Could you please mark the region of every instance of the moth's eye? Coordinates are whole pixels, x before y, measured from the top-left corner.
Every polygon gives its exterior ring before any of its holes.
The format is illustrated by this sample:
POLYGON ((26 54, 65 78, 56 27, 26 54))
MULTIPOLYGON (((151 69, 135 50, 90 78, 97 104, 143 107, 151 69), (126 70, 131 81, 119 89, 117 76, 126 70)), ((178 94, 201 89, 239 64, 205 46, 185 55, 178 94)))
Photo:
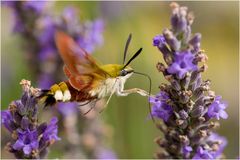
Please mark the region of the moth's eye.
POLYGON ((125 70, 121 70, 120 75, 120 76, 124 76, 128 74, 129 73, 125 70))

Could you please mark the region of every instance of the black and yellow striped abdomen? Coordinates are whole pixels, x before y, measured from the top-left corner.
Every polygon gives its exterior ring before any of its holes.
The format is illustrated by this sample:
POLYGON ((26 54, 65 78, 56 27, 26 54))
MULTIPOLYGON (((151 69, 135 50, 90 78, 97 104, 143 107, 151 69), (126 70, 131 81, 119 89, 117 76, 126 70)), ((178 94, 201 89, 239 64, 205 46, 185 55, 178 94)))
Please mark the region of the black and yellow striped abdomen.
POLYGON ((49 90, 42 90, 42 95, 40 96, 41 100, 45 105, 46 106, 51 106, 57 103, 58 102, 65 102, 72 101, 81 102, 90 101, 97 98, 98 97, 93 97, 85 90, 77 90, 71 86, 69 82, 60 82, 59 84, 55 84, 51 86, 49 90))

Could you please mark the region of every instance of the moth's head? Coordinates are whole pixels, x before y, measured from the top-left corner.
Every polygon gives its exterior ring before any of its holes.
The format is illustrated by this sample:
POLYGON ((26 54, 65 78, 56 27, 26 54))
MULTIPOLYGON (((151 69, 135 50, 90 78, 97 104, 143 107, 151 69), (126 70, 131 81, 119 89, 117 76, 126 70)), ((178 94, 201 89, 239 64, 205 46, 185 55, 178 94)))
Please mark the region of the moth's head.
POLYGON ((131 66, 125 66, 127 67, 122 67, 120 70, 118 75, 121 77, 130 77, 133 73, 134 72, 133 68, 129 67, 131 66))

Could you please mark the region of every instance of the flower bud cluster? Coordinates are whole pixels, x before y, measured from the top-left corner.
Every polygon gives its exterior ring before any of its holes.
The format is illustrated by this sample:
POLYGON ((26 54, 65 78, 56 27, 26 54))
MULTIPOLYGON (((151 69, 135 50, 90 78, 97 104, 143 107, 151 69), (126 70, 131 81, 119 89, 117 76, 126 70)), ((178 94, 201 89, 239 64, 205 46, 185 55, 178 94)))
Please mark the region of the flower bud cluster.
POLYGON ((4 127, 10 132, 12 140, 6 145, 6 149, 10 152, 14 154, 16 158, 21 159, 29 158, 34 159, 39 158, 43 158, 47 155, 48 147, 56 141, 61 140, 57 135, 58 131, 57 122, 58 121, 56 117, 52 118, 49 123, 43 122, 45 123, 39 123, 38 118, 38 113, 37 98, 39 93, 38 89, 31 87, 30 81, 22 80, 20 84, 22 85, 23 89, 23 94, 20 100, 13 101, 9 106, 7 110, 1 111, 1 122, 4 127))
POLYGON ((159 127, 164 134, 164 138, 158 139, 156 141, 163 150, 155 155, 158 158, 186 158, 213 159, 220 157, 227 142, 225 138, 217 135, 213 130, 217 124, 213 119, 226 119, 228 116, 225 111, 227 104, 221 100, 221 96, 216 96, 214 92, 210 90, 210 80, 202 80, 201 73, 206 71, 207 68, 205 63, 208 59, 203 50, 201 50, 201 34, 199 33, 192 35, 191 31, 191 27, 194 18, 192 13, 188 12, 188 8, 180 6, 176 3, 171 3, 172 12, 171 21, 171 29, 164 29, 161 35, 158 35, 153 38, 153 45, 157 47, 162 52, 166 65, 159 62, 157 65, 157 69, 162 73, 169 84, 161 84, 160 88, 160 92, 149 100, 152 105, 152 113, 153 117, 163 120, 165 127, 159 127), (202 65, 200 67, 200 61, 202 65))

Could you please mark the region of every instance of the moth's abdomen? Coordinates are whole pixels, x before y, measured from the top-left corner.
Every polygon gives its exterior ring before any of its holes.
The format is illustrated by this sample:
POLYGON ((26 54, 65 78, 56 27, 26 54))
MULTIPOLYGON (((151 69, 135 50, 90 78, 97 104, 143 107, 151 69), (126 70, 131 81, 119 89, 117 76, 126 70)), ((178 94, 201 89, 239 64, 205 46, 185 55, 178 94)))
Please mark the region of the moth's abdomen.
POLYGON ((50 90, 42 90, 42 94, 40 97, 43 102, 45 105, 46 106, 51 106, 57 103, 58 102, 64 102, 73 101, 82 102, 92 100, 97 98, 95 97, 93 97, 89 94, 83 90, 77 90, 71 86, 69 82, 60 82, 59 84, 55 84, 50 87, 50 90))
POLYGON ((57 103, 58 102, 66 102, 71 100, 71 93, 70 93, 68 85, 64 82, 60 82, 59 84, 55 84, 51 86, 49 90, 42 90, 42 93, 40 97, 42 102, 46 105, 44 106, 51 106, 57 103))

